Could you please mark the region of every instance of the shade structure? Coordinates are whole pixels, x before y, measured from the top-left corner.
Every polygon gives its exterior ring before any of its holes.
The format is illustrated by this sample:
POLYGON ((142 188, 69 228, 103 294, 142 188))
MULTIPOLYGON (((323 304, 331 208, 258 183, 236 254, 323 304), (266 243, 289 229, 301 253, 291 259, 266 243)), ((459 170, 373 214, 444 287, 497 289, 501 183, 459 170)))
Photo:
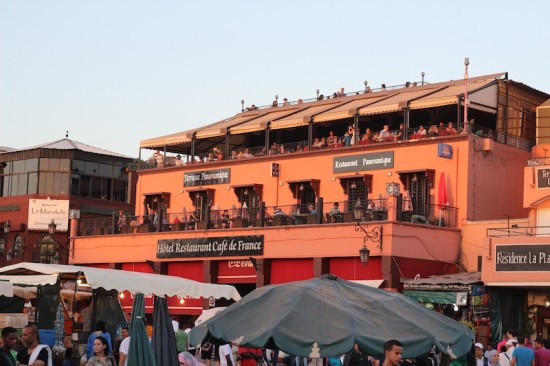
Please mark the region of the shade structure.
POLYGON ((144 322, 145 314, 144 297, 143 293, 138 293, 135 298, 132 313, 130 325, 130 342, 128 354, 128 365, 137 366, 154 366, 156 365, 152 350, 151 344, 148 338, 144 322))
POLYGON ((439 178, 438 199, 438 206, 440 206, 440 208, 444 208, 449 205, 446 186, 445 173, 441 171, 440 180, 439 178))
POLYGON ((175 335, 167 305, 166 298, 162 297, 156 297, 154 305, 154 317, 152 341, 152 347, 155 360, 157 365, 168 366, 179 366, 178 357, 176 347, 175 335))
POLYGON ((378 357, 383 357, 383 346, 387 340, 396 339, 404 343, 404 357, 411 358, 427 354, 434 345, 443 352, 458 358, 467 353, 473 343, 473 333, 463 324, 429 309, 401 294, 378 289, 339 279, 331 275, 325 275, 319 278, 263 287, 255 290, 239 301, 192 330, 190 336, 191 344, 198 344, 204 339, 210 338, 252 347, 278 348, 289 354, 314 358, 340 355, 351 350, 356 341, 365 353, 378 357))
POLYGON ((109 290, 140 292, 148 294, 197 298, 202 297, 206 298, 210 297, 232 299, 236 301, 240 299, 240 295, 234 286, 204 283, 180 277, 119 270, 69 265, 22 262, 0 268, 0 281, 6 275, 53 274, 58 275, 76 273, 84 276, 88 285, 93 289, 102 288, 109 290))
POLYGON ((214 308, 203 310, 202 314, 199 316, 195 322, 195 326, 197 326, 203 323, 225 309, 227 308, 225 307, 214 307, 214 308))

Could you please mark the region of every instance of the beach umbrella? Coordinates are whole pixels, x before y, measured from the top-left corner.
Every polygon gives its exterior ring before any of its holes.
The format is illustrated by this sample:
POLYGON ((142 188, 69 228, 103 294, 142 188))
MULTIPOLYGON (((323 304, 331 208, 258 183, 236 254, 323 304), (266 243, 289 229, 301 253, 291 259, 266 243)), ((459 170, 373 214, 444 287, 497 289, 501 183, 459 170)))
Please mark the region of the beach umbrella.
POLYGON ((156 363, 153 354, 152 348, 148 338, 145 323, 145 314, 144 297, 143 293, 137 293, 134 300, 130 325, 130 342, 128 356, 128 365, 137 366, 156 366, 156 363))
POLYGON ((402 294, 370 287, 340 279, 332 275, 325 275, 319 278, 262 287, 257 289, 201 325, 194 327, 190 335, 191 344, 199 344, 205 338, 255 348, 263 347, 282 350, 286 353, 302 357, 320 358, 341 355, 351 350, 356 341, 364 353, 383 358, 383 347, 386 340, 397 339, 404 344, 404 358, 413 358, 427 354, 434 345, 441 351, 458 358, 470 351, 474 335, 464 324, 427 308, 402 294))
POLYGON ((197 319, 195 322, 195 326, 197 326, 203 323, 225 309, 227 308, 225 307, 213 307, 215 308, 207 309, 203 310, 201 314, 197 319))
POLYGON ((156 297, 154 304, 154 318, 153 325, 152 346, 153 352, 157 365, 170 366, 179 366, 178 356, 176 346, 175 335, 168 309, 167 303, 165 297, 156 297))
POLYGON ((243 219, 247 218, 248 214, 248 207, 246 202, 245 201, 242 205, 241 212, 241 216, 243 219))
POLYGON ((439 178, 438 197, 439 219, 439 226, 442 226, 443 222, 442 214, 442 210, 449 206, 449 205, 446 186, 445 173, 441 171, 440 180, 439 178))

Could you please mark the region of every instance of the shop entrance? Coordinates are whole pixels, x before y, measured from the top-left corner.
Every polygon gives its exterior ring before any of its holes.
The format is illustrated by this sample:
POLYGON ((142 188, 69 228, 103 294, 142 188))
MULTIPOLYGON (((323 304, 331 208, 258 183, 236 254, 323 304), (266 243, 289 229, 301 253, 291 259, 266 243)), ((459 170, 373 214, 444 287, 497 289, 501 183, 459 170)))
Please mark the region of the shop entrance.
POLYGON ((537 335, 545 339, 549 338, 550 330, 550 308, 541 306, 538 306, 537 311, 537 326, 536 324, 537 335))

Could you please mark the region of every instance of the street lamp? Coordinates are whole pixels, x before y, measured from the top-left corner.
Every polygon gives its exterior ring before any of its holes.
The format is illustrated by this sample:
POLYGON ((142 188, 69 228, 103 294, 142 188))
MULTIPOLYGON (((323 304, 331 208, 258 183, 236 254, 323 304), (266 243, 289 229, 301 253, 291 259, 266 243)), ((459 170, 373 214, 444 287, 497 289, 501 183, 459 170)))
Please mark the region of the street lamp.
POLYGON ((56 229, 57 225, 55 223, 53 219, 52 220, 48 225, 48 231, 50 235, 54 235, 56 233, 56 229))
POLYGON ((422 76, 421 85, 424 85, 424 82, 425 72, 421 72, 421 78, 422 76))
POLYGON ((365 92, 367 92, 368 88, 368 81, 366 80, 365 79, 364 84, 365 92))
POLYGON ((467 56, 464 60, 465 70, 464 78, 465 84, 464 105, 464 130, 467 131, 468 125, 468 102, 469 80, 468 68, 469 64, 469 59, 467 56))
POLYGON ((370 255, 370 251, 367 247, 366 242, 371 241, 379 244, 376 246, 382 251, 382 238, 383 228, 381 224, 373 226, 370 230, 367 225, 362 225, 361 223, 364 219, 364 207, 359 198, 353 208, 353 212, 354 218, 356 222, 355 232, 364 232, 363 245, 359 251, 361 263, 367 263, 370 255))
POLYGON ((319 90, 317 87, 316 91, 317 95, 317 101, 319 98, 320 88, 319 90))
POLYGON ((241 106, 241 112, 244 112, 244 102, 245 102, 243 98, 241 101, 242 108, 241 106))

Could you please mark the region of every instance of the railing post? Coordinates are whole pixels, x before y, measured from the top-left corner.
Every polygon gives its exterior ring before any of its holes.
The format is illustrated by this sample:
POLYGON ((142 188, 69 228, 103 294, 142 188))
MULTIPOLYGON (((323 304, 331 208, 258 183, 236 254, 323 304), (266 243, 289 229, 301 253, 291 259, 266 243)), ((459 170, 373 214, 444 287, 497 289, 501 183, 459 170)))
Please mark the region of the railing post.
POLYGON ((111 221, 112 233, 114 234, 118 233, 118 229, 116 224, 117 224, 118 219, 118 215, 116 211, 112 213, 111 217, 111 221))
POLYGON ((206 215, 206 230, 210 229, 211 225, 211 206, 210 204, 206 206, 206 212, 205 217, 206 215))
POLYGON ((322 224, 323 210, 323 197, 318 197, 317 204, 317 215, 316 220, 317 224, 322 224))
POLYGON ((265 202, 261 201, 259 205, 259 212, 260 216, 259 219, 260 227, 264 227, 265 225, 265 202))

